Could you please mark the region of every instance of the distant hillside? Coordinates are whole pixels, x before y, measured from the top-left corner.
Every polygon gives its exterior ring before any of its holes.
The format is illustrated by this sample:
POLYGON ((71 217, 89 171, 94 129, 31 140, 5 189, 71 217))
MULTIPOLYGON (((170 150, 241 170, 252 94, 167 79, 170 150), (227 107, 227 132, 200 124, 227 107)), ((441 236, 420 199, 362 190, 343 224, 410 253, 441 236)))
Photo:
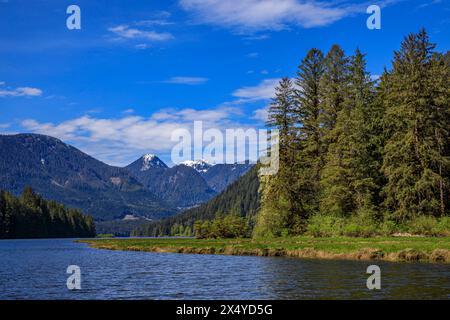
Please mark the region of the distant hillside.
POLYGON ((184 165, 179 165, 168 169, 157 179, 155 180, 154 184, 149 186, 150 190, 152 190, 168 203, 178 207, 191 207, 207 201, 216 195, 216 192, 210 188, 206 182, 197 171, 184 165))
POLYGON ((249 164, 218 164, 213 166, 203 173, 202 176, 213 190, 219 193, 226 189, 229 185, 244 175, 247 171, 251 169, 253 165, 249 164))
POLYGON ((223 164, 213 165, 203 160, 191 161, 187 161, 170 168, 161 160, 155 155, 147 154, 126 167, 134 177, 143 184, 151 191, 172 206, 179 208, 187 208, 196 206, 209 200, 225 189, 229 185, 236 180, 252 167, 248 164, 223 164))
POLYGON ((195 206, 208 200, 216 195, 215 191, 211 189, 196 169, 185 165, 178 165, 170 168, 156 156, 152 155, 145 155, 126 167, 127 170, 152 192, 156 194, 163 200, 174 207, 183 208, 195 206))
POLYGON ((248 172, 226 188, 222 193, 199 207, 190 209, 178 215, 166 218, 159 221, 153 222, 136 229, 131 234, 135 236, 160 236, 169 235, 173 226, 178 225, 192 227, 196 220, 213 220, 218 214, 236 213, 242 216, 253 217, 258 210, 260 203, 260 197, 258 192, 259 186, 258 167, 254 165, 248 172))
POLYGON ((67 208, 53 201, 47 201, 37 194, 30 188, 26 188, 20 197, 15 197, 7 192, 0 190, 0 239, 50 238, 89 237, 94 237, 96 234, 95 226, 92 217, 83 214, 77 210, 67 208))
POLYGON ((128 214, 153 218, 160 218, 174 213, 176 211, 161 200, 135 179, 126 169, 110 166, 91 157, 77 149, 49 136, 30 134, 20 134, 16 135, 0 135, 0 189, 9 191, 16 195, 20 194, 26 186, 30 186, 45 198, 60 202, 70 207, 77 208, 99 220, 106 220, 119 219, 128 214))

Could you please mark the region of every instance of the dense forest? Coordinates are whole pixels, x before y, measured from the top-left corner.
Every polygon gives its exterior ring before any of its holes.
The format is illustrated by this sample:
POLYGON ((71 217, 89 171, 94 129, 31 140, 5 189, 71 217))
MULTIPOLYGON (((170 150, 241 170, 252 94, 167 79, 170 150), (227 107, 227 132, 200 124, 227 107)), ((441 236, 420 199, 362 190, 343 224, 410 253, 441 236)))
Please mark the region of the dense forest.
POLYGON ((424 29, 418 33, 408 35, 394 54, 391 70, 386 70, 377 80, 367 72, 365 55, 357 49, 353 56, 346 56, 341 47, 335 44, 325 56, 319 49, 311 49, 300 63, 295 79, 283 78, 276 89, 276 96, 269 110, 268 126, 280 129, 280 169, 277 175, 261 180, 262 201, 254 236, 297 235, 307 233, 318 236, 339 235, 369 236, 384 233, 408 232, 424 234, 450 234, 449 204, 450 166, 450 56, 436 51, 424 29))
POLYGON ((352 56, 347 56, 339 45, 334 45, 326 55, 317 48, 311 49, 302 60, 294 78, 283 78, 276 89, 276 95, 269 109, 268 127, 280 129, 280 170, 276 175, 258 177, 256 167, 220 195, 203 205, 179 215, 156 222, 134 231, 133 235, 195 235, 199 237, 220 237, 242 229, 236 216, 245 217, 254 237, 284 236, 305 234, 316 236, 368 236, 407 233, 425 235, 450 235, 450 52, 444 54, 436 51, 436 45, 431 43, 425 29, 406 37, 394 54, 391 70, 386 69, 381 76, 372 77, 366 69, 366 57, 358 48, 352 56))
POLYGON ((230 214, 246 217, 250 227, 254 226, 255 220, 255 216, 259 208, 260 203, 260 199, 258 191, 259 187, 258 171, 258 167, 254 165, 246 174, 226 188, 226 190, 206 203, 194 208, 188 210, 180 214, 147 224, 134 230, 131 234, 133 236, 166 236, 170 235, 177 236, 189 236, 194 235, 194 223, 197 221, 207 221, 230 214))
POLYGON ((79 237, 94 237, 96 233, 94 223, 91 216, 84 215, 79 211, 75 209, 69 209, 53 201, 47 201, 37 194, 30 187, 26 187, 20 197, 16 197, 9 193, 4 191, 0 191, 0 239, 29 238, 56 238, 79 237))

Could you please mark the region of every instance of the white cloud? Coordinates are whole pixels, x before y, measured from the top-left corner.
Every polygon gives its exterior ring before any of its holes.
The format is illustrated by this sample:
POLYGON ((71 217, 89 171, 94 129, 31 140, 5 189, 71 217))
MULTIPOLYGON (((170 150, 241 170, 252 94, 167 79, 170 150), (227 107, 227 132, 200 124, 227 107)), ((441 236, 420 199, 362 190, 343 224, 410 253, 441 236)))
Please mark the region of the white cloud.
POLYGON ((433 0, 428 2, 427 2, 418 6, 417 9, 419 9, 426 8, 426 7, 438 4, 441 4, 442 2, 442 0, 433 0))
POLYGON ((131 27, 127 25, 123 24, 124 25, 120 25, 107 29, 112 32, 118 36, 122 39, 143 39, 151 41, 165 41, 170 40, 174 38, 172 34, 165 32, 147 31, 136 28, 131 27))
POLYGON ((280 79, 277 78, 273 79, 266 79, 261 82, 255 86, 244 87, 237 90, 233 92, 233 96, 240 99, 238 102, 248 102, 264 100, 269 100, 274 97, 275 93, 275 87, 279 84, 280 79))
POLYGON ((143 20, 135 22, 134 25, 139 26, 165 26, 172 25, 175 23, 166 20, 164 19, 151 19, 147 20, 143 20))
POLYGON ((203 77, 187 77, 180 76, 176 77, 173 77, 167 80, 163 81, 164 83, 177 84, 194 85, 198 85, 206 83, 210 79, 203 77))
POLYGON ((245 37, 244 40, 253 41, 261 40, 265 40, 270 38, 270 36, 266 34, 263 34, 259 35, 254 35, 245 37))
MULTIPOLYGON (((14 89, 10 88, 0 90, 0 97, 13 97, 32 96, 41 96, 43 92, 42 91, 41 89, 30 87, 19 87, 14 89)), ((1 84, 2 86, 6 83, 2 82, 1 84)))
POLYGON ((269 108, 268 106, 263 108, 257 109, 255 110, 253 114, 252 119, 263 122, 266 122, 268 119, 268 108, 269 108))
POLYGON ((282 0, 239 0, 234 1, 212 0, 180 0, 179 3, 183 9, 193 14, 199 22, 227 27, 240 32, 267 30, 281 30, 293 25, 308 28, 324 26, 329 25, 348 16, 358 12, 363 13, 367 6, 363 4, 356 5, 346 1, 332 1, 328 2, 322 1, 282 0))
POLYGON ((150 47, 149 46, 148 44, 142 44, 144 43, 135 45, 135 48, 140 50, 144 50, 150 47))
POLYGON ((232 120, 236 115, 241 115, 239 109, 222 107, 214 109, 203 110, 189 109, 168 109, 155 113, 149 117, 127 115, 121 118, 112 119, 98 118, 91 116, 85 116, 57 123, 47 123, 39 122, 33 119, 27 119, 21 122, 21 127, 28 132, 40 133, 56 137, 64 141, 72 144, 91 155, 110 164, 117 165, 125 165, 132 162, 143 153, 168 154, 176 143, 171 141, 171 135, 174 130, 183 128, 192 131, 194 120, 202 120, 204 129, 213 128, 221 129, 243 127, 232 120))
POLYGON ((256 52, 252 52, 254 53, 250 53, 246 55, 246 57, 251 58, 256 58, 260 55, 256 52))
POLYGON ((121 112, 124 114, 131 114, 135 112, 135 110, 131 108, 127 109, 121 112))

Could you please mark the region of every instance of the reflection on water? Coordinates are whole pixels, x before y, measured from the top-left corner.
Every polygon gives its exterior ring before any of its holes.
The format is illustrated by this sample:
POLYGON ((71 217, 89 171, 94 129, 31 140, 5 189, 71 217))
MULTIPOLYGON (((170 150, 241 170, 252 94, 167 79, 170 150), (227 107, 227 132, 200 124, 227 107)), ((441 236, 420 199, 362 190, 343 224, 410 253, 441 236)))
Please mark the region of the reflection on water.
POLYGON ((92 249, 83 244, 77 244, 70 240, 12 240, 0 241, 0 299, 373 299, 450 299, 450 269, 448 265, 342 261, 309 260, 286 258, 276 258, 174 254, 112 251, 92 249), (369 291, 366 287, 366 267, 371 264, 378 264, 382 269, 382 290, 369 291), (69 291, 66 286, 67 275, 66 268, 70 265, 80 265, 82 276, 82 291, 69 291))

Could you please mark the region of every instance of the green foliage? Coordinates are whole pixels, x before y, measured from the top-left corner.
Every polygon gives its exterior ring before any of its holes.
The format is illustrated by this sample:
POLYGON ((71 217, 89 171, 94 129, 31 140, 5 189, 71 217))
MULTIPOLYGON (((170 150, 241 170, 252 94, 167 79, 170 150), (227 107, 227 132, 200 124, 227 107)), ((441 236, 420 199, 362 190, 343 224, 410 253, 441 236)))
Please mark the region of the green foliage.
POLYGON ((436 218, 429 216, 421 216, 407 222, 407 231, 412 234, 420 235, 433 236, 450 236, 450 217, 445 217, 436 219, 436 218))
POLYGON ((394 56, 392 70, 386 70, 376 83, 366 70, 365 55, 358 50, 349 58, 338 45, 334 45, 325 57, 317 48, 310 50, 299 66, 295 82, 298 87, 292 88, 290 81, 282 79, 276 91, 276 97, 269 111, 270 126, 280 129, 282 136, 280 140, 280 169, 277 175, 264 178, 261 183, 261 207, 253 234, 257 238, 307 233, 314 236, 339 236, 366 237, 385 234, 404 233, 428 235, 446 235, 450 230, 447 219, 450 203, 450 76, 449 53, 443 54, 436 52, 425 31, 407 36, 394 56))
POLYGON ((279 236, 284 230, 288 230, 289 226, 294 226, 299 217, 305 215, 305 211, 302 208, 302 200, 298 198, 300 185, 298 182, 300 165, 297 153, 299 147, 298 122, 301 116, 297 107, 297 102, 296 91, 292 82, 290 79, 284 78, 276 89, 276 97, 269 108, 268 125, 279 130, 279 170, 276 176, 266 177, 262 185, 262 204, 261 213, 258 217, 257 224, 255 231, 255 236, 264 235, 268 235, 279 236))
POLYGON ((424 215, 437 216, 444 216, 449 203, 449 182, 450 150, 449 146, 450 138, 449 132, 450 124, 450 94, 449 83, 450 71, 442 55, 434 51, 435 45, 429 42, 428 36, 423 29, 417 34, 410 34, 403 42, 399 51, 395 52, 392 71, 386 76, 389 82, 389 91, 385 98, 386 111, 385 116, 385 127, 388 137, 384 148, 383 171, 387 178, 387 182, 384 188, 384 193, 386 197, 385 205, 395 216, 398 221, 404 221, 424 215))
POLYGON ((324 162, 325 152, 325 145, 323 139, 323 129, 321 125, 322 112, 320 91, 321 83, 325 70, 323 53, 320 50, 313 48, 307 54, 298 68, 296 80, 297 87, 303 90, 296 92, 297 102, 297 112, 302 126, 301 128, 299 150, 297 150, 297 159, 299 169, 299 173, 296 180, 297 188, 301 194, 303 217, 307 217, 317 212, 319 205, 320 177, 324 162))
POLYGON ((238 215, 234 214, 230 214, 225 216, 221 217, 220 216, 211 221, 203 221, 199 220, 194 223, 194 231, 195 237, 199 239, 212 238, 245 238, 250 236, 250 230, 247 219, 238 215))
POLYGON ((116 236, 113 234, 97 234, 96 238, 113 238, 116 236))
POLYGON ((68 208, 53 201, 47 201, 37 194, 30 187, 26 187, 19 198, 15 197, 9 193, 0 190, 0 238, 55 238, 78 237, 94 237, 96 232, 94 223, 92 217, 84 215, 77 210, 68 208))
POLYGON ((308 224, 307 234, 316 237, 328 237, 337 236, 341 234, 344 224, 344 219, 345 218, 331 215, 324 215, 318 214, 313 216, 309 219, 308 224))
POLYGON ((258 176, 258 166, 254 166, 243 176, 228 187, 220 194, 214 198, 198 207, 187 210, 177 215, 157 221, 145 224, 142 226, 134 229, 131 233, 132 236, 151 236, 156 237, 174 235, 172 230, 175 225, 182 226, 191 230, 191 235, 194 228, 194 223, 199 220, 205 221, 208 220, 213 220, 223 212, 234 213, 244 217, 248 218, 251 229, 254 223, 253 221, 260 205, 260 195, 258 191, 260 183, 258 176))
POLYGON ((372 213, 362 213, 354 216, 346 217, 320 214, 313 216, 309 219, 306 234, 315 237, 337 237, 341 236, 354 237, 368 237, 381 236, 404 235, 431 236, 450 236, 450 217, 437 218, 428 216, 423 216, 410 220, 405 223, 399 223, 391 219, 387 218, 383 221, 379 221, 372 213))
POLYGON ((376 174, 370 169, 374 166, 370 152, 370 137, 368 116, 373 99, 374 88, 370 76, 366 71, 366 63, 363 55, 358 49, 354 56, 349 59, 350 63, 347 67, 343 66, 344 73, 348 75, 345 82, 346 94, 342 102, 341 109, 337 112, 336 123, 328 132, 328 151, 321 178, 322 195, 320 207, 322 212, 341 215, 350 215, 361 209, 373 207, 373 191, 376 187, 374 180, 376 174))

